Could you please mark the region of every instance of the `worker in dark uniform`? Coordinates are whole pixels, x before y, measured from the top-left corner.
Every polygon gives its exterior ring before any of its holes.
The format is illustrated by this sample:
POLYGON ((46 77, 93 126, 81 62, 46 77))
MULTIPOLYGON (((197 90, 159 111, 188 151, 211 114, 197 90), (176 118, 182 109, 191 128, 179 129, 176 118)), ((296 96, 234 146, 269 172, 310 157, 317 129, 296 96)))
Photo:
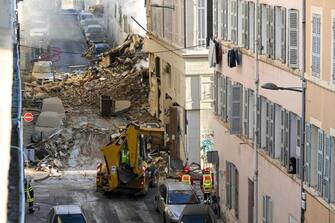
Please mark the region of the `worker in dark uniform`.
POLYGON ((34 211, 33 207, 34 197, 34 193, 33 189, 31 185, 27 180, 25 177, 24 182, 24 184, 25 198, 28 203, 29 210, 29 214, 32 214, 34 211))

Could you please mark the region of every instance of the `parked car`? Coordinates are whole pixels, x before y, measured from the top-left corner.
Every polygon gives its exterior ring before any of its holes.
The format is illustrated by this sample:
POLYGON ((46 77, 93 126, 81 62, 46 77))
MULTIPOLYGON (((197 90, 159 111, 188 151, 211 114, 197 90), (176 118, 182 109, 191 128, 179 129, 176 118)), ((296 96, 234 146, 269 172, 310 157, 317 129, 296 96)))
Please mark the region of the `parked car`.
POLYGON ((104 43, 105 43, 107 38, 105 34, 103 33, 95 33, 97 34, 92 34, 88 35, 88 36, 87 40, 89 44, 104 43))
POLYGON ((45 83, 49 82, 54 81, 54 74, 52 68, 52 62, 50 61, 36 61, 38 62, 34 62, 32 72, 32 77, 37 80, 38 83, 43 85, 45 83))
POLYGON ((87 25, 89 26, 85 27, 84 32, 85 32, 85 36, 87 36, 87 34, 91 34, 102 33, 103 31, 102 27, 99 25, 87 25))
POLYGON ((52 207, 49 212, 48 219, 47 223, 87 223, 86 217, 85 216, 81 208, 77 205, 59 205, 52 207))
POLYGON ((92 13, 83 11, 84 12, 79 13, 78 16, 78 21, 81 22, 83 20, 89 19, 93 19, 94 17, 94 15, 92 13))
POLYGON ((52 98, 47 98, 43 99, 42 106, 42 112, 56 112, 63 120, 65 117, 65 110, 62 101, 57 97, 50 97, 52 98))
POLYGON ((32 142, 38 142, 49 137, 52 134, 61 129, 63 123, 61 117, 55 112, 51 112, 47 111, 40 113, 40 114, 37 119, 37 121, 32 134, 31 139, 32 142))
POLYGON ((163 216, 165 222, 178 222, 180 218, 182 212, 186 206, 190 205, 199 204, 200 202, 192 186, 184 184, 178 181, 167 181, 158 187, 158 191, 156 197, 155 195, 155 200, 156 210, 160 212, 163 216))
POLYGON ((81 27, 83 31, 84 32, 87 27, 87 26, 92 25, 99 25, 99 22, 95 19, 83 19, 85 20, 81 20, 80 23, 81 27))
POLYGON ((80 14, 80 10, 78 9, 71 8, 67 9, 63 9, 61 10, 61 14, 66 15, 76 15, 76 16, 80 14))
POLYGON ((209 205, 205 204, 198 204, 196 205, 190 205, 186 206, 181 214, 180 218, 178 222, 179 223, 216 223, 216 217, 209 205))

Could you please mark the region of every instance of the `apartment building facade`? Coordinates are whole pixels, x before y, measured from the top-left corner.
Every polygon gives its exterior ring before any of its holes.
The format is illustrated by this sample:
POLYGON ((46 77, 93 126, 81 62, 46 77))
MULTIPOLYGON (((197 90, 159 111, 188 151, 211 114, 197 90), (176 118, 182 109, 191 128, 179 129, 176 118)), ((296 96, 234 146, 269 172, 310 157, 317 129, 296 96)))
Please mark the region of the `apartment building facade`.
POLYGON ((166 126, 168 138, 168 145, 170 149, 172 159, 179 159, 184 161, 201 163, 201 145, 203 141, 212 142, 212 131, 210 125, 210 119, 213 100, 212 82, 213 80, 213 69, 208 66, 208 51, 206 48, 206 38, 211 31, 212 25, 207 26, 212 20, 207 20, 207 12, 212 12, 210 1, 202 0, 197 1, 193 0, 186 0, 182 1, 176 0, 150 0, 146 1, 148 30, 149 30, 145 39, 145 51, 149 53, 149 73, 150 89, 149 96, 150 110, 151 114, 157 117, 166 126))
POLYGON ((326 223, 335 222, 335 155, 334 141, 335 133, 335 118, 332 113, 335 107, 335 6, 335 2, 330 0, 323 0, 319 1, 311 0, 307 0, 306 23, 306 68, 307 90, 307 99, 306 97, 307 110, 306 147, 306 169, 307 201, 306 222, 324 222, 326 223))
POLYGON ((300 87, 303 63, 302 26, 302 1, 283 1, 261 0, 258 8, 259 16, 255 15, 256 1, 234 0, 213 1, 213 35, 219 45, 218 49, 223 53, 221 62, 216 65, 214 80, 214 116, 212 124, 214 131, 214 143, 220 157, 220 188, 221 206, 230 222, 252 222, 256 217, 253 208, 257 203, 257 222, 285 222, 294 223, 300 221, 300 178, 302 169, 300 163, 301 157, 300 143, 302 138, 301 133, 301 96, 300 92, 278 91, 272 91, 260 88, 255 104, 256 81, 255 48, 255 38, 259 39, 259 86, 269 82, 285 87, 300 87), (255 160, 253 144, 254 140, 257 149, 258 165, 258 185, 254 184, 255 168, 255 160), (293 159, 295 163, 296 174, 287 173, 293 159), (254 195, 254 186, 258 186, 257 198, 254 195), (258 131, 254 139, 254 130, 255 126, 258 131), (257 117, 257 122, 253 119, 256 111, 257 117), (257 23, 258 33, 254 31, 257 23))

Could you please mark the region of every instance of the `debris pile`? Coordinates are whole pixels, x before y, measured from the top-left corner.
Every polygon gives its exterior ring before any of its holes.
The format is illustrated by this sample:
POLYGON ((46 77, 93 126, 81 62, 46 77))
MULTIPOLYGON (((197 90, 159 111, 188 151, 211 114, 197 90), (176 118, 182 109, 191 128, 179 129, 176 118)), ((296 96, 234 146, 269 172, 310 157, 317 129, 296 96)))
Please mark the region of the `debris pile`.
POLYGON ((147 55, 142 52, 143 38, 137 35, 132 34, 127 38, 123 44, 104 53, 101 57, 101 61, 98 65, 90 67, 83 75, 69 76, 61 81, 52 83, 45 85, 40 89, 51 96, 56 96, 61 98, 65 106, 72 108, 78 106, 88 106, 98 108, 100 101, 100 96, 103 95, 111 96, 113 100, 129 100, 131 103, 131 108, 127 114, 130 120, 152 121, 153 120, 147 111, 148 105, 147 101, 148 91, 148 68, 147 55))

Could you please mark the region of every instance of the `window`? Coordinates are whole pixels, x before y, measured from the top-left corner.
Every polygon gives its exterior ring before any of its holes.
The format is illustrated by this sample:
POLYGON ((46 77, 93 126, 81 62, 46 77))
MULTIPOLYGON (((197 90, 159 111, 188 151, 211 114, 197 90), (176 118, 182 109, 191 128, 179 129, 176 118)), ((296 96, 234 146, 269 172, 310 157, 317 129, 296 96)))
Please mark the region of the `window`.
POLYGON ((197 9, 198 15, 198 19, 197 23, 198 27, 198 44, 199 46, 203 46, 206 45, 207 26, 207 18, 206 20, 207 14, 206 16, 207 5, 205 0, 198 0, 197 2, 198 4, 197 9))
POLYGON ((228 109, 227 104, 227 98, 228 94, 227 93, 228 85, 228 81, 226 80, 230 79, 219 73, 217 73, 216 72, 214 82, 215 80, 215 85, 214 96, 216 97, 215 102, 215 108, 216 114, 220 116, 225 121, 227 121, 227 114, 228 116, 227 109, 228 109))
POLYGON ((220 0, 213 0, 213 35, 214 37, 218 37, 218 20, 219 22, 218 17, 218 1, 220 0))
POLYGON ((238 25, 237 17, 237 13, 238 9, 237 4, 237 0, 231 0, 230 3, 231 4, 230 7, 230 24, 231 32, 230 30, 231 36, 231 41, 235 44, 237 44, 238 39, 237 34, 237 23, 238 25))
POLYGON ((249 27, 248 6, 248 2, 243 1, 242 6, 242 46, 248 49, 249 47, 249 30, 248 32, 249 27))
POLYGON ((323 163, 324 159, 323 155, 324 139, 324 133, 323 131, 319 129, 318 131, 318 135, 317 152, 317 191, 321 194, 322 194, 323 174, 323 163))
POLYGON ((335 84, 335 16, 332 20, 332 51, 333 49, 332 54, 332 83, 335 84))
POLYGON ((284 109, 282 109, 281 114, 281 134, 280 138, 281 142, 281 152, 280 159, 283 166, 288 167, 289 159, 289 129, 290 123, 289 112, 288 112, 284 109))
POLYGON ((268 55, 268 41, 269 37, 268 28, 269 24, 268 23, 268 6, 264 4, 262 4, 261 7, 261 33, 262 39, 261 43, 262 45, 261 50, 262 48, 261 53, 264 55, 268 55))
POLYGON ((290 9, 288 12, 288 57, 289 55, 288 62, 289 66, 293 68, 298 68, 298 58, 299 54, 298 48, 299 31, 298 33, 299 27, 299 16, 298 11, 294 9, 290 9))
POLYGON ((306 124, 305 134, 306 140, 306 151, 305 168, 305 176, 304 174, 305 179, 304 179, 307 185, 310 186, 311 182, 311 167, 312 163, 311 152, 311 147, 312 131, 311 127, 312 128, 310 124, 306 124))
POLYGON ((313 12, 312 19, 312 75, 315 77, 319 78, 320 76, 320 65, 321 45, 321 16, 318 14, 314 14, 313 12))
POLYGON ((224 40, 228 40, 228 0, 222 0, 221 5, 221 35, 224 40))
POLYGON ((248 13, 249 19, 248 17, 249 23, 249 32, 248 30, 249 36, 249 49, 254 51, 255 35, 255 3, 250 1, 249 3, 248 1, 248 13))
POLYGON ((266 104, 266 150, 271 157, 273 158, 275 157, 274 142, 274 133, 275 127, 274 129, 275 118, 275 114, 274 104, 268 101, 266 104))
POLYGON ((281 60, 283 64, 286 60, 286 13, 286 9, 282 7, 275 7, 275 59, 281 60))
POLYGON ((235 215, 238 219, 238 205, 239 207, 238 200, 238 196, 239 178, 238 171, 235 165, 232 163, 228 161, 226 161, 226 170, 227 174, 226 185, 226 206, 229 208, 227 209, 232 209, 235 211, 235 215))
POLYGON ((229 118, 230 129, 230 133, 233 134, 240 134, 242 129, 242 115, 243 117, 242 111, 243 91, 243 86, 237 83, 233 85, 232 84, 231 93, 231 97, 230 95, 231 100, 230 119, 229 118))
POLYGON ((269 6, 268 9, 268 33, 269 37, 268 44, 267 50, 268 48, 268 54, 271 59, 275 59, 275 11, 273 6, 269 6))
POLYGON ((272 223, 272 215, 273 207, 273 203, 270 196, 264 195, 263 196, 263 210, 262 223, 272 223))

